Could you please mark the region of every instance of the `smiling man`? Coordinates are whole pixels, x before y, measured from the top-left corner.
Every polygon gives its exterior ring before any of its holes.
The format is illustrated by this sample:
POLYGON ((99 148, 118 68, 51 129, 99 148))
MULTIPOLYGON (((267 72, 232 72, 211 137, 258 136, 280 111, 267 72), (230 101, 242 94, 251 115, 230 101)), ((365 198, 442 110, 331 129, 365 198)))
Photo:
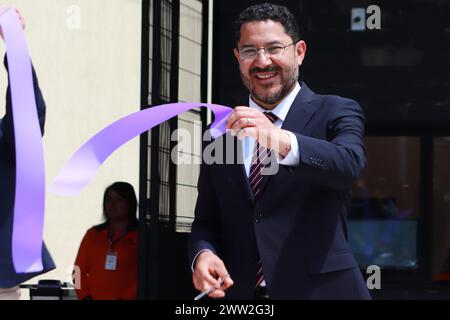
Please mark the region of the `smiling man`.
POLYGON ((194 286, 201 292, 215 287, 208 295, 213 298, 254 299, 369 299, 370 295, 346 240, 346 216, 349 206, 351 186, 366 165, 365 149, 362 141, 364 132, 364 118, 361 108, 355 101, 336 96, 317 95, 302 82, 298 83, 299 69, 303 62, 307 46, 301 38, 295 18, 286 7, 270 4, 258 4, 245 9, 236 20, 236 46, 234 54, 239 64, 242 79, 250 94, 248 105, 235 107, 227 122, 228 134, 211 143, 220 144, 231 135, 237 137, 239 154, 235 164, 202 164, 198 185, 198 197, 190 241, 190 254, 192 265, 194 286), (278 170, 268 174, 264 171, 268 161, 279 164, 278 170))

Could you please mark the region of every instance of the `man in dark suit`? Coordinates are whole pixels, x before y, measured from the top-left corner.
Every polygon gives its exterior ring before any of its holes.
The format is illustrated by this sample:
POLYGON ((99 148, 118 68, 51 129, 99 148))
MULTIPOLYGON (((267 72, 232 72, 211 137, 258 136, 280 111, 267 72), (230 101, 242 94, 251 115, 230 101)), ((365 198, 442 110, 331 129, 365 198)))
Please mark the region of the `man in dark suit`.
MULTIPOLYGON (((19 284, 38 275, 55 268, 54 263, 45 245, 43 245, 42 256, 44 270, 41 272, 20 274, 15 271, 12 258, 12 242, 15 183, 16 170, 14 132, 12 114, 11 92, 8 84, 6 99, 6 112, 3 118, 0 119, 0 217, 0 299, 18 299, 20 295, 19 288, 19 284)), ((36 103, 40 124, 41 130, 43 133, 45 117, 45 103, 41 92, 38 83, 34 69, 33 70, 33 80, 36 103)), ((24 28, 24 20, 18 11, 18 13, 24 28)), ((4 63, 7 69, 9 68, 6 57, 4 63)), ((3 36, 0 29, 1 38, 3 36)))
MULTIPOLYGON (((364 118, 361 108, 355 101, 336 96, 317 95, 304 84, 298 82, 299 67, 305 57, 306 43, 301 40, 295 18, 285 7, 269 4, 250 6, 241 13, 236 22, 236 55, 243 81, 250 93, 249 106, 235 107, 227 122, 228 134, 212 142, 218 151, 231 134, 238 141, 235 159, 243 162, 230 164, 202 164, 198 185, 198 196, 189 249, 192 265, 194 286, 201 291, 214 288, 208 296, 215 298, 226 297, 232 299, 369 299, 370 295, 357 264, 347 244, 345 218, 349 207, 351 187, 366 165, 365 149, 363 144, 364 118)), ((233 151, 225 147, 226 156, 233 151)))

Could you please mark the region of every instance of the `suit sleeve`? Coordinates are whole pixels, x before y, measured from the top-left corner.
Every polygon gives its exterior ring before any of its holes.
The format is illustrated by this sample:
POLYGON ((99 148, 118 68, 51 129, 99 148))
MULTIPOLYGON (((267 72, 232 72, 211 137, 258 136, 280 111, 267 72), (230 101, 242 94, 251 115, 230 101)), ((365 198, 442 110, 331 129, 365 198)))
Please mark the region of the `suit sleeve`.
POLYGON ((77 296, 80 301, 92 296, 91 295, 88 285, 87 279, 88 267, 89 269, 88 263, 89 239, 89 230, 84 237, 80 245, 76 259, 75 264, 75 270, 74 275, 75 277, 79 276, 79 278, 74 280, 74 284, 76 285, 76 290, 77 296))
POLYGON ((210 250, 217 255, 219 242, 218 240, 219 228, 219 206, 218 201, 211 179, 211 167, 203 163, 200 170, 200 174, 198 182, 198 194, 195 212, 195 218, 192 226, 192 230, 189 241, 189 257, 191 265, 199 252, 203 250, 210 250))
POLYGON ((339 98, 341 103, 335 107, 327 124, 327 139, 323 140, 295 133, 298 141, 300 152, 300 163, 296 170, 301 170, 303 175, 307 177, 314 182, 325 186, 340 190, 348 190, 356 179, 367 165, 365 150, 363 142, 364 130, 364 116, 361 108, 358 103, 352 100, 339 98))
MULTIPOLYGON (((0 121, 0 139, 5 141, 11 148, 14 144, 14 134, 12 112, 12 102, 10 86, 9 79, 8 75, 8 83, 6 97, 6 112, 4 117, 0 121)), ((45 115, 46 111, 46 107, 41 90, 40 90, 36 74, 33 65, 32 68, 32 73, 35 98, 39 121, 42 136, 44 133, 45 115)), ((6 55, 5 54, 4 63, 5 67, 8 72, 8 64, 6 55)))

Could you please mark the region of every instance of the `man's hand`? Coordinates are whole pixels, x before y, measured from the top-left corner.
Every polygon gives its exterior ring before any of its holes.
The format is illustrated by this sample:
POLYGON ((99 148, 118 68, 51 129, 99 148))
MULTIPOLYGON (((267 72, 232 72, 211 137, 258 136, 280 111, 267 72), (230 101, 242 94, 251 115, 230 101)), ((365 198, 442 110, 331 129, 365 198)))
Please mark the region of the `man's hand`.
MULTIPOLYGON (((21 13, 20 12, 17 8, 14 8, 16 12, 17 13, 19 18, 22 25, 22 28, 25 29, 25 20, 21 13)), ((3 40, 3 32, 0 26, 0 35, 3 40)), ((6 10, 5 8, 4 10, 6 10)))
POLYGON ((233 282, 230 276, 227 276, 228 273, 222 260, 216 255, 210 251, 203 251, 197 258, 195 265, 193 276, 193 282, 196 289, 200 291, 204 291, 212 287, 217 288, 208 295, 212 298, 221 298, 225 296, 225 290, 232 286, 233 282), (222 279, 223 283, 221 284, 222 279))
POLYGON ((234 108, 233 112, 230 115, 227 122, 227 129, 230 129, 232 134, 237 136, 241 141, 245 136, 250 136, 256 139, 260 145, 266 148, 272 149, 283 157, 285 157, 289 152, 291 148, 291 144, 289 135, 287 131, 276 127, 261 111, 247 107, 239 106, 234 108))

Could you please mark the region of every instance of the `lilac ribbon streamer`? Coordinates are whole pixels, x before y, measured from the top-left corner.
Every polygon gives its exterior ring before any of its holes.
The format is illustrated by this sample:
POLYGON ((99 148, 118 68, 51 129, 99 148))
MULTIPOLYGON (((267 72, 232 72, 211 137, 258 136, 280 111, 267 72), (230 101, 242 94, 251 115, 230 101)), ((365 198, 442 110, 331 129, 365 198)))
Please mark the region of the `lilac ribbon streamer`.
POLYGON ((16 272, 21 273, 39 272, 43 269, 41 254, 43 242, 43 236, 45 201, 45 174, 44 157, 41 134, 36 106, 32 75, 32 67, 25 37, 21 24, 14 9, 10 8, 0 13, 0 23, 2 28, 7 54, 12 102, 12 108, 15 139, 16 161, 16 180, 12 248, 13 262, 16 272))
POLYGON ((211 134, 215 138, 226 132, 226 120, 232 109, 228 107, 220 105, 203 103, 173 103, 152 107, 129 115, 111 124, 98 133, 83 145, 67 162, 54 181, 50 191, 53 193, 61 195, 77 195, 93 178, 101 165, 114 151, 127 142, 139 135, 179 114, 191 109, 202 106, 207 106, 215 113, 215 120, 211 126, 211 134))

